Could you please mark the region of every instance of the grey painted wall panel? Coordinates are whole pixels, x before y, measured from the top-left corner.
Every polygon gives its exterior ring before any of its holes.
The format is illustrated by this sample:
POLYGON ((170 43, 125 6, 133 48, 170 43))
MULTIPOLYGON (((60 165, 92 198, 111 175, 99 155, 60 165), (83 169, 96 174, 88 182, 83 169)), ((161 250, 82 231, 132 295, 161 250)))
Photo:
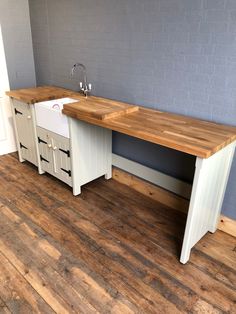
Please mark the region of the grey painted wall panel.
MULTIPOLYGON (((236 5, 234 0, 111 0, 29 0, 30 6, 35 61, 38 84, 53 84, 74 89, 78 88, 77 82, 69 78, 69 71, 73 63, 78 61, 87 65, 89 81, 93 84, 93 94, 129 102, 167 111, 175 112, 222 123, 236 125, 236 5)), ((130 138, 115 134, 113 148, 114 152, 191 182, 194 168, 194 158, 165 149, 130 138)), ((223 207, 224 214, 236 218, 236 158, 234 158, 233 167, 229 182, 223 207)))
POLYGON ((0 22, 2 30, 3 39, 9 78, 10 88, 12 89, 35 86, 36 82, 35 73, 32 40, 28 0, 0 0, 0 22))

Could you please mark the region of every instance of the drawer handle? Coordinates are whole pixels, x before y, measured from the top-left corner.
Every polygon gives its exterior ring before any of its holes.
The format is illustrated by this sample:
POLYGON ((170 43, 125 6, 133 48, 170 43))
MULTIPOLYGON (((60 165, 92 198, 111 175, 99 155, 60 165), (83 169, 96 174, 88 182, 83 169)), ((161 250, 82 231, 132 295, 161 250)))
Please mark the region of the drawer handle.
POLYGON ((47 142, 43 140, 39 137, 38 138, 38 143, 42 143, 47 144, 47 142))
POLYGON ((67 170, 62 168, 60 169, 69 175, 69 177, 71 177, 71 170, 67 170))
POLYGON ((20 142, 20 148, 23 149, 21 148, 27 149, 29 149, 20 142))
POLYGON ((43 155, 40 155, 40 159, 41 161, 45 161, 45 162, 49 163, 49 161, 43 157, 41 156, 43 155))
POLYGON ((70 151, 68 149, 67 151, 60 148, 59 147, 59 151, 60 151, 64 153, 69 157, 70 157, 70 151))
POLYGON ((14 111, 15 111, 15 115, 19 114, 22 115, 23 113, 19 111, 15 108, 14 111))

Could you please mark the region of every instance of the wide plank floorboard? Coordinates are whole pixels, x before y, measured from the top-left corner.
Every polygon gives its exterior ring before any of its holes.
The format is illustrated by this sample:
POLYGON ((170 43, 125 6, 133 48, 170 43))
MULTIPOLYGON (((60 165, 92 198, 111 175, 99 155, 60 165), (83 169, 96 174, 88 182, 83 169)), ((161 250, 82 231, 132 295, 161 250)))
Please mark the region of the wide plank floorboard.
POLYGON ((73 196, 70 188, 47 174, 39 176, 36 168, 28 163, 19 163, 16 154, 0 156, 0 313, 156 313, 236 313, 236 239, 220 231, 212 235, 206 235, 193 250, 190 261, 185 265, 179 264, 179 257, 186 217, 183 213, 174 210, 161 203, 156 202, 113 180, 107 181, 101 178, 83 187, 80 197, 73 196))

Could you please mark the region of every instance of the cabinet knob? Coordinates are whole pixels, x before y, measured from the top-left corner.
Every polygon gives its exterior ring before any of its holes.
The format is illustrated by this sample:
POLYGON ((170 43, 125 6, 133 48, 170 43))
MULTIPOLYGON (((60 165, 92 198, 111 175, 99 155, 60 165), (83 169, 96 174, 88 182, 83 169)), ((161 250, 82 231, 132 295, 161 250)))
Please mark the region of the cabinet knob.
POLYGON ((53 145, 49 143, 48 146, 48 148, 51 148, 52 146, 53 145))
POLYGON ((54 151, 58 149, 57 148, 55 145, 53 148, 54 151))
POLYGON ((30 120, 31 118, 30 114, 29 116, 28 114, 27 119, 30 120))

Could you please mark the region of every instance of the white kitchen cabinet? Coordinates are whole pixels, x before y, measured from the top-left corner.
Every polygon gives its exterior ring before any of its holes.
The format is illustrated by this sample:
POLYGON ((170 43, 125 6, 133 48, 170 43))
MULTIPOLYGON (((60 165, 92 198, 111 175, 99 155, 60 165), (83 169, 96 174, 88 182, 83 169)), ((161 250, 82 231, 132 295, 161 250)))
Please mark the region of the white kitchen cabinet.
POLYGON ((37 126, 38 146, 39 146, 40 162, 42 170, 52 175, 71 186, 72 186, 72 178, 71 163, 70 142, 68 138, 62 136, 50 131, 43 128, 37 126))
POLYGON ((19 157, 20 161, 22 162, 26 160, 32 163, 38 167, 37 145, 36 140, 35 119, 34 108, 32 105, 28 105, 24 103, 14 99, 13 98, 12 103, 13 118, 14 124, 16 137, 19 157))
MULTIPOLYGON (((12 106, 16 138, 19 155, 19 160, 22 162, 26 160, 34 164, 38 167, 40 174, 47 172, 67 184, 73 188, 73 194, 77 195, 81 193, 81 186, 104 175, 106 179, 111 178, 112 162, 112 131, 98 126, 92 125, 76 119, 69 118, 59 113, 68 124, 68 132, 67 137, 51 131, 38 125, 38 122, 35 108, 40 105, 38 103, 30 105, 12 98, 12 106)), ((58 123, 53 129, 61 131, 62 124, 58 123)), ((43 117, 48 121, 47 113, 43 117)))

